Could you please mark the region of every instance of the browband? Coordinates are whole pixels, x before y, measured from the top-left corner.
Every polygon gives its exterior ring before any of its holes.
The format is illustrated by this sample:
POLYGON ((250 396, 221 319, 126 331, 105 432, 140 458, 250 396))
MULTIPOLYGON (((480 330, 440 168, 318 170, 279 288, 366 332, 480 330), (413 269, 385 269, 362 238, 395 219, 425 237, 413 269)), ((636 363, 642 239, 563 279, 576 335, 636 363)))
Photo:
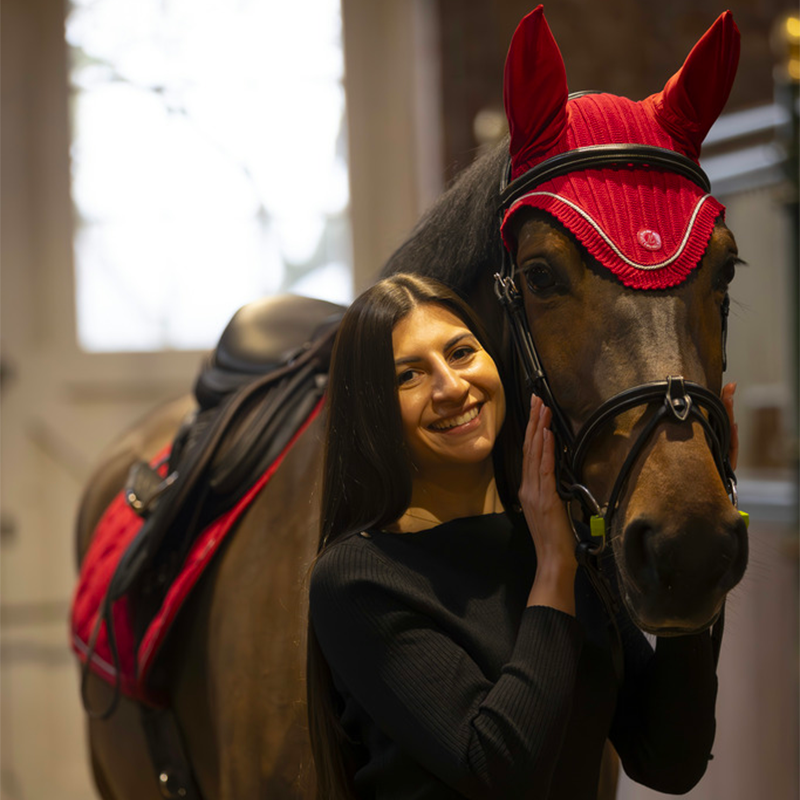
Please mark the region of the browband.
POLYGON ((678 152, 657 146, 627 143, 594 145, 577 148, 552 157, 534 167, 504 187, 501 193, 499 211, 504 211, 524 195, 540 184, 557 177, 583 169, 598 169, 613 166, 623 166, 642 165, 677 173, 690 180, 710 194, 710 182, 704 171, 692 160, 678 152))

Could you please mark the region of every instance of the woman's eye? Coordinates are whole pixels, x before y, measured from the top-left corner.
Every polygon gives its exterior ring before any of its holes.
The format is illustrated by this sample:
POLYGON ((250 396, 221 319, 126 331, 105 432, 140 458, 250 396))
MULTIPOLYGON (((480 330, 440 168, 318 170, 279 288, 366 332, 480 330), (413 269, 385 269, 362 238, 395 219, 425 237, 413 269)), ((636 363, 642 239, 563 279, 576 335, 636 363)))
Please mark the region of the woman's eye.
POLYGON ((414 379, 415 375, 415 371, 410 369, 402 372, 398 374, 397 379, 398 385, 401 386, 408 383, 414 379))
POLYGON ((550 269, 542 265, 533 265, 524 269, 524 274, 526 283, 530 291, 534 293, 540 293, 552 288, 556 285, 555 277, 550 269))
POLYGON ((468 346, 461 346, 454 350, 451 357, 454 361, 464 360, 470 357, 475 351, 474 347, 468 346))

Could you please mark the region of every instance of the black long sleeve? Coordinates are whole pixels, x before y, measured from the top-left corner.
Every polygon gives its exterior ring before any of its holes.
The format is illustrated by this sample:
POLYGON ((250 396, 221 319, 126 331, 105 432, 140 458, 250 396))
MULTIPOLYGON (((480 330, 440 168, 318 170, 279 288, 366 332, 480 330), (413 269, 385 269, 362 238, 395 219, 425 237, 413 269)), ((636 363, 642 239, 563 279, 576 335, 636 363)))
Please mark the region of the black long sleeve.
POLYGON ((619 754, 626 772, 632 779, 664 793, 682 794, 690 790, 706 772, 715 734, 715 705, 717 693, 717 679, 710 633, 670 638, 658 638, 655 653, 639 631, 631 627, 626 634, 626 681, 620 694, 610 736, 619 754))
MULTIPOLYGON (((362 709, 378 724, 383 732, 432 773, 467 798, 546 797, 570 712, 581 639, 576 619, 550 608, 536 607, 524 610, 510 657, 497 676, 487 676, 466 642, 455 641, 447 613, 423 579, 388 559, 369 541, 356 539, 337 546, 317 565, 312 583, 311 604, 315 631, 330 664, 362 709)), ((462 631, 479 642, 483 625, 475 620, 462 631)))
POLYGON ((702 775, 713 738, 716 679, 708 634, 660 642, 656 652, 628 620, 622 631, 626 665, 625 683, 619 688, 613 669, 604 609, 580 573, 576 587, 577 619, 547 607, 525 608, 536 565, 531 537, 500 514, 454 521, 428 531, 401 535, 377 532, 340 541, 321 556, 313 571, 310 597, 312 622, 340 695, 342 723, 361 754, 354 782, 360 797, 382 800, 440 800, 458 798, 536 798, 552 800, 594 800, 603 744, 610 735, 633 779, 663 791, 685 791, 702 775))

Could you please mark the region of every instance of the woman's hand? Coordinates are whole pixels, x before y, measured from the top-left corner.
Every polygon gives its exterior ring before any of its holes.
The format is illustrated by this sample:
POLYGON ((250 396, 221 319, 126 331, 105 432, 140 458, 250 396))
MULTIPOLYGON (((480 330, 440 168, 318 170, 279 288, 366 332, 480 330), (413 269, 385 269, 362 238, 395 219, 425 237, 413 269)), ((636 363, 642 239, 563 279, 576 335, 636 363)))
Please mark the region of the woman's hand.
POLYGON ((731 438, 729 452, 729 459, 732 469, 735 470, 737 466, 739 446, 738 426, 735 422, 734 417, 734 395, 737 385, 733 382, 725 385, 722 390, 721 395, 721 399, 729 417, 731 428, 731 438))
POLYGON ((529 421, 527 426, 523 450, 522 477, 519 493, 520 502, 536 549, 537 571, 527 604, 550 606, 574 615, 574 581, 577 564, 575 557, 575 538, 565 507, 556 490, 554 437, 550 430, 551 412, 538 397, 532 395, 529 421))

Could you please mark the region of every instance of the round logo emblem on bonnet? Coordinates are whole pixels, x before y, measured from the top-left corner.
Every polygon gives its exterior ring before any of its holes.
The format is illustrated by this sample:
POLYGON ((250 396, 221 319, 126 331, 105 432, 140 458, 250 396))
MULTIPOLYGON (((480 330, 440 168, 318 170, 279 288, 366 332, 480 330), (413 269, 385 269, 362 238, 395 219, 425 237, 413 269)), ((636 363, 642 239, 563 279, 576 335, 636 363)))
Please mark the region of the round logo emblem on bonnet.
POLYGON ((650 229, 640 229, 637 234, 637 239, 641 246, 648 250, 653 251, 660 250, 662 247, 662 239, 660 235, 657 231, 650 229))

